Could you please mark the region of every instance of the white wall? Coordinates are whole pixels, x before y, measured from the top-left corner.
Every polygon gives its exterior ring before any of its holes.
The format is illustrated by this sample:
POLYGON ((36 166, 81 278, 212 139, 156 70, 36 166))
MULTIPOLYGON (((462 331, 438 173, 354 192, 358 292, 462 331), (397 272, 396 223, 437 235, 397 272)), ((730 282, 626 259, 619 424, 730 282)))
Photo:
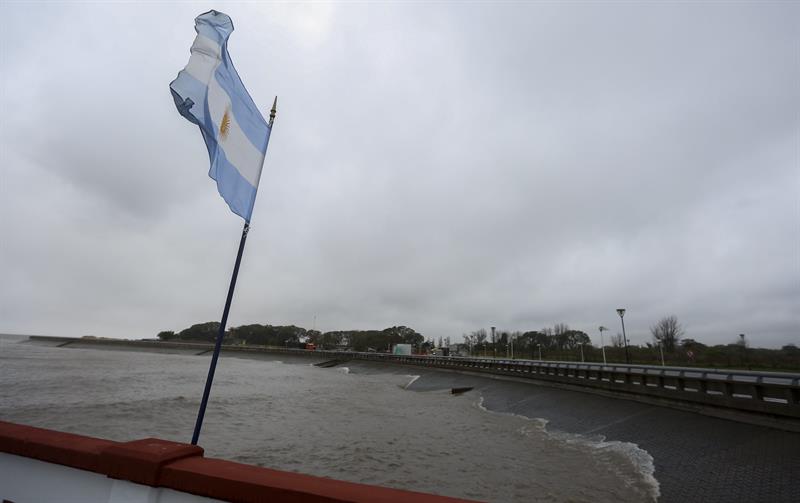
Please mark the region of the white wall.
POLYGON ((109 478, 104 475, 0 452, 0 502, 4 499, 17 503, 149 503, 210 503, 220 501, 163 488, 157 488, 109 478))

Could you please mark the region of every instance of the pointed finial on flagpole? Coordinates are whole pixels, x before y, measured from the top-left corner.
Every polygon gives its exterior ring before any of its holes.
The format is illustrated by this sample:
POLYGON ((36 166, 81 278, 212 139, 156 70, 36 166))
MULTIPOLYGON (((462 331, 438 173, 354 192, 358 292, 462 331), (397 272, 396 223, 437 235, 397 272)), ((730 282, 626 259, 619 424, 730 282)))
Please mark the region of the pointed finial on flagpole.
POLYGON ((272 108, 270 112, 269 126, 271 127, 273 124, 276 114, 277 108, 276 110, 277 104, 277 95, 274 100, 272 108))

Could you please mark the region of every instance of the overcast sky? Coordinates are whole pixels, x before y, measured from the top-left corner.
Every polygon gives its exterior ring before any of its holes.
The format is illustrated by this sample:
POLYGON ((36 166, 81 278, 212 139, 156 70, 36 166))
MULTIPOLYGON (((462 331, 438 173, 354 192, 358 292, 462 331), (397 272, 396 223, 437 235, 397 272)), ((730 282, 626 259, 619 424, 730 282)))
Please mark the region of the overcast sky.
POLYGON ((428 337, 461 340, 462 333, 493 325, 505 330, 532 330, 564 322, 598 340, 598 325, 621 330, 615 308, 627 307, 626 328, 634 345, 650 341, 649 327, 664 315, 676 314, 690 337, 708 343, 730 343, 742 332, 755 347, 800 343, 800 3, 488 3, 287 5, 222 3, 76 5, 4 3, 0 80, 0 332, 141 338, 220 318, 242 224, 217 194, 200 131, 177 113, 167 85, 188 62, 195 16, 214 7, 232 16, 235 26, 228 48, 245 85, 266 116, 275 94, 279 105, 229 323, 294 324, 322 330, 383 328, 403 323, 428 337))

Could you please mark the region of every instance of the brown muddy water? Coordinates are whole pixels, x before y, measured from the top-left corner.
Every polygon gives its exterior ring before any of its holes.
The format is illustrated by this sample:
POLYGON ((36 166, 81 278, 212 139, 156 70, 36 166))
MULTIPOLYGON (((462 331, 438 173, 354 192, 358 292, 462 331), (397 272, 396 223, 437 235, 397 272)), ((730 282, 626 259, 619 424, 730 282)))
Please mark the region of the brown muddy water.
MULTIPOLYGON (((545 420, 491 412, 481 407, 482 397, 476 392, 455 396, 446 391, 416 392, 405 388, 417 376, 392 373, 359 373, 346 367, 317 368, 304 359, 289 360, 223 357, 220 361, 200 441, 208 456, 274 468, 346 480, 494 502, 564 501, 585 502, 649 501, 659 497, 651 456, 633 444, 548 431, 545 420)), ((162 353, 44 346, 27 342, 24 338, 1 336, 0 341, 0 420, 122 441, 153 436, 183 442, 189 442, 210 357, 183 353, 162 353)))

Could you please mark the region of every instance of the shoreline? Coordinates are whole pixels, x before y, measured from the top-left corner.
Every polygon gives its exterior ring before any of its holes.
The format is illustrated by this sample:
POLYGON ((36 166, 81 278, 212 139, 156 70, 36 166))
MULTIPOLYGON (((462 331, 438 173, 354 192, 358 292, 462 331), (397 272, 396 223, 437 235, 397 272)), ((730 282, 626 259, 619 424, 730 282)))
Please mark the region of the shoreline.
MULTIPOLYGON (((447 390, 457 387, 472 387, 476 397, 482 397, 481 406, 493 413, 510 414, 545 420, 550 433, 602 438, 608 443, 616 442, 634 444, 653 458, 654 476, 658 482, 662 501, 696 501, 701 493, 705 502, 752 501, 792 501, 797 489, 793 467, 800 466, 800 434, 751 425, 643 403, 543 385, 526 379, 415 366, 386 362, 351 360, 346 364, 351 374, 385 373, 420 376, 405 385, 406 390, 419 392, 447 390), (732 479, 729 475, 734 466, 737 476, 732 479)), ((200 343, 167 343, 169 347, 158 341, 133 341, 97 339, 79 339, 48 337, 19 342, 61 347, 65 349, 134 350, 177 352, 190 356, 205 356, 212 345, 200 343)), ((223 356, 252 359, 273 358, 291 364, 307 364, 330 359, 313 353, 297 357, 265 348, 247 348, 251 351, 223 351, 223 356)))
MULTIPOLYGON (((608 398, 627 400, 750 424, 800 433, 800 404, 796 403, 800 394, 800 373, 751 372, 730 370, 612 364, 543 361, 405 356, 376 353, 364 353, 236 344, 221 346, 221 355, 258 358, 268 355, 279 355, 284 358, 304 358, 316 362, 329 362, 334 366, 346 361, 420 368, 435 368, 443 371, 526 383, 598 395, 608 398)), ((45 336, 28 336, 29 342, 60 347, 110 349, 128 348, 141 351, 192 352, 199 356, 212 352, 215 346, 212 342, 187 342, 98 338, 87 336, 80 338, 45 336)))

